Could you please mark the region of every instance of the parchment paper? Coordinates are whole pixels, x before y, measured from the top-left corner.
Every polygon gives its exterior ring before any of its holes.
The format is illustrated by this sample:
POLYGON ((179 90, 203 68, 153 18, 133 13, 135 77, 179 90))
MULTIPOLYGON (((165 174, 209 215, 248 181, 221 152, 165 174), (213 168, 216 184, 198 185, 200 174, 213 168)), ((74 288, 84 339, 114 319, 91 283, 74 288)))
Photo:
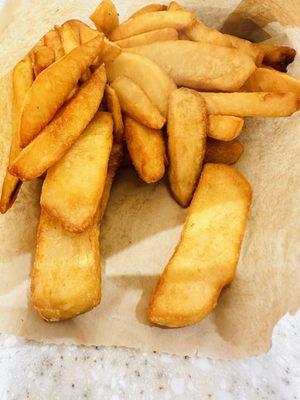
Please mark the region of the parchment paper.
MULTIPOLYGON (((45 342, 124 346, 169 353, 206 356, 228 359, 258 354, 269 350, 273 326, 286 312, 295 313, 300 304, 299 253, 297 249, 299 218, 299 145, 300 113, 286 119, 248 119, 241 138, 246 152, 237 166, 254 186, 254 198, 248 228, 244 242, 236 279, 230 287, 223 291, 216 310, 202 322, 192 327, 172 330, 150 326, 145 317, 150 294, 177 243, 186 213, 171 198, 165 181, 156 185, 143 185, 132 169, 122 169, 116 180, 107 214, 102 227, 101 242, 105 280, 101 305, 91 312, 64 323, 50 324, 41 320, 28 301, 30 265, 34 254, 36 229, 39 213, 39 181, 24 184, 16 205, 4 216, 0 216, 0 332, 10 333, 45 342)), ((74 17, 86 20, 99 1, 43 0, 15 0, 9 2, 0 30, 0 76, 5 76, 0 83, 0 163, 1 177, 5 171, 11 131, 11 75, 5 75, 13 66, 52 25, 74 17)), ((205 22, 220 27, 240 2, 236 1, 218 0, 211 8, 209 0, 197 1, 186 1, 187 6, 198 13, 205 22)), ((277 23, 266 26, 272 18, 264 24, 263 39, 273 37, 300 50, 300 30, 292 27, 283 28, 277 23)), ((125 16, 148 1, 116 1, 121 15, 125 16)), ((299 76, 300 70, 297 61, 292 72, 299 76)), ((249 4, 249 11, 254 1, 243 1, 249 4)), ((251 24, 262 30, 261 24, 251 24)))

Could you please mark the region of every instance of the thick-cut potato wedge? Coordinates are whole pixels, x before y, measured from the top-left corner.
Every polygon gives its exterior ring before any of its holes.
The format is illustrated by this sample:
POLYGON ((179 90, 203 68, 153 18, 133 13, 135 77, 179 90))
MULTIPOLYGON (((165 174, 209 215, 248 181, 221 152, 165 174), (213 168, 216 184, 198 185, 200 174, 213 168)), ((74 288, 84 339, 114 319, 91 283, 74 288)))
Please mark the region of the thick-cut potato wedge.
POLYGON ((102 220, 108 205, 109 199, 114 178, 118 169, 120 166, 123 156, 123 143, 113 143, 112 149, 109 160, 107 175, 105 184, 101 200, 100 207, 100 219, 102 220))
POLYGON ((286 74, 270 68, 257 68, 256 70, 250 77, 241 89, 242 90, 248 92, 260 92, 258 91, 267 92, 286 93, 291 92, 296 94, 299 99, 300 97, 300 81, 286 74))
POLYGON ((167 28, 182 29, 186 28, 192 25, 196 20, 195 16, 193 14, 183 11, 177 11, 173 12, 169 11, 160 11, 158 12, 152 12, 140 15, 134 18, 131 18, 125 22, 121 24, 111 32, 109 36, 110 40, 115 41, 127 38, 136 35, 159 29, 167 28))
POLYGON ((70 53, 73 49, 79 46, 80 46, 80 36, 78 36, 72 26, 69 22, 65 22, 61 27, 59 30, 60 32, 61 39, 65 54, 66 54, 70 53))
POLYGON ((220 115, 230 115, 243 117, 250 116, 279 117, 286 117, 291 115, 298 110, 297 97, 294 93, 255 92, 249 93, 242 92, 236 93, 210 93, 202 92, 201 94, 205 100, 209 114, 220 115))
POLYGON ((31 51, 31 55, 34 73, 35 77, 36 77, 44 70, 50 66, 54 61, 55 63, 55 54, 53 49, 47 46, 37 46, 31 51))
POLYGON ((285 46, 280 46, 265 44, 258 45, 263 52, 264 57, 263 58, 263 64, 271 67, 282 72, 287 72, 287 66, 295 60, 296 54, 296 50, 292 48, 285 46))
POLYGON ((241 157, 244 151, 243 145, 237 140, 234 140, 230 142, 226 142, 212 139, 208 138, 205 157, 205 162, 210 163, 219 163, 229 165, 235 164, 241 157))
POLYGON ((82 74, 91 64, 96 56, 100 54, 103 46, 103 35, 99 34, 98 36, 87 43, 76 48, 57 62, 53 64, 37 77, 26 96, 22 112, 20 123, 20 135, 21 147, 27 146, 51 120, 62 105, 67 100, 69 94, 76 85, 82 74))
POLYGON ((97 111, 102 99, 106 82, 106 75, 104 65, 93 74, 90 80, 85 83, 71 100, 64 106, 60 112, 51 122, 18 156, 11 166, 9 170, 13 175, 17 176, 22 180, 32 180, 42 175, 53 165, 61 159, 78 138, 92 119, 97 111))
MULTIPOLYGON (((104 38, 104 42, 103 49, 100 56, 97 57, 93 63, 93 65, 99 66, 103 62, 108 62, 112 61, 119 56, 122 50, 118 45, 110 41, 106 38, 104 38)), ((73 25, 72 26, 76 25, 79 30, 81 43, 85 43, 94 38, 100 33, 81 21, 75 20, 68 21, 73 25)))
POLYGON ((124 76, 120 76, 115 80, 111 83, 111 87, 115 90, 119 99, 122 111, 142 124, 150 128, 155 129, 161 129, 167 120, 163 117, 160 113, 157 107, 152 104, 150 100, 146 94, 135 82, 128 78, 124 76))
POLYGON ((101 295, 101 280, 99 234, 99 227, 97 223, 81 234, 71 233, 63 229, 59 221, 55 220, 42 210, 40 220, 37 237, 37 245, 31 278, 31 302, 44 320, 55 322, 71 318, 88 311, 100 303, 101 295))
POLYGON ((138 16, 152 12, 162 11, 166 11, 167 10, 167 6, 158 3, 154 3, 145 6, 140 9, 133 14, 132 14, 130 18, 134 18, 138 16))
POLYGON ((174 80, 180 86, 185 86, 196 89, 231 91, 238 91, 256 68, 255 64, 249 56, 242 52, 233 48, 217 46, 211 44, 180 40, 175 41, 170 41, 158 42, 142 46, 128 48, 127 51, 147 57, 162 67, 174 80))
POLYGON ((105 94, 105 98, 107 106, 109 111, 112 115, 114 123, 114 142, 117 143, 122 143, 124 134, 124 126, 120 104, 119 99, 116 92, 110 85, 106 85, 105 94))
POLYGON ((172 192, 176 200, 181 206, 186 207, 190 204, 200 175, 205 154, 208 120, 205 103, 198 93, 185 88, 181 88, 173 92, 170 97, 168 119, 168 145, 169 167, 169 181, 172 192))
MULTIPOLYGON (((18 128, 22 105, 26 94, 32 84, 34 79, 31 61, 29 56, 27 56, 16 65, 13 71, 13 113, 12 138, 9 159, 9 163, 13 162, 20 152, 19 128, 18 128)), ((5 213, 13 204, 18 194, 21 184, 19 179, 7 172, 3 182, 0 204, 0 212, 5 213)))
POLYGON ((173 80, 155 63, 145 57, 124 52, 112 62, 106 64, 106 69, 109 82, 113 81, 120 76, 126 76, 135 82, 148 96, 152 104, 156 106, 164 117, 167 117, 168 105, 168 99, 171 92, 177 88, 173 80))
POLYGON ((169 40, 178 40, 178 31, 173 28, 163 28, 165 29, 160 29, 133 36, 128 38, 117 41, 114 43, 122 48, 126 48, 149 44, 156 42, 164 41, 169 40))
POLYGON ((112 146, 113 138, 113 121, 110 113, 98 112, 83 133, 61 160, 48 170, 43 186, 41 198, 41 206, 48 214, 57 219, 62 223, 63 228, 71 232, 78 233, 82 232, 92 225, 101 199, 106 179, 109 158, 112 146))
MULTIPOLYGON (((247 40, 243 39, 237 37, 232 35, 224 34, 215 29, 209 28, 205 24, 198 20, 191 27, 184 29, 184 34, 191 40, 199 42, 203 42, 212 44, 220 46, 236 48, 244 52, 253 59, 256 64, 260 66, 262 62, 263 56, 263 51, 256 45, 247 40)), ((173 11, 184 10, 184 8, 175 2, 170 2, 169 10, 173 11)))
POLYGON ((154 292, 148 310, 148 318, 153 323, 169 327, 182 327, 197 323, 207 316, 215 308, 221 290, 234 279, 238 262, 243 236, 245 231, 252 194, 251 187, 244 177, 234 168, 220 164, 205 164, 200 181, 189 210, 180 241, 173 256, 166 267, 154 292))
POLYGON ((133 164, 138 174, 143 181, 149 184, 157 182, 162 179, 165 173, 165 168, 166 158, 164 141, 162 131, 151 129, 142 125, 138 122, 131 118, 126 117, 125 124, 125 135, 127 147, 133 164))
POLYGON ((233 116, 210 115, 209 118, 208 136, 215 139, 223 141, 230 141, 234 139, 239 136, 242 130, 244 125, 244 121, 242 118, 233 116))
POLYGON ((114 4, 109 0, 103 0, 90 17, 90 18, 97 28, 98 30, 104 32, 106 36, 119 25, 119 18, 118 13, 114 4))
POLYGON ((45 45, 51 48, 52 48, 55 53, 55 60, 57 61, 59 60, 65 55, 58 30, 54 28, 47 33, 46 33, 44 37, 45 45))

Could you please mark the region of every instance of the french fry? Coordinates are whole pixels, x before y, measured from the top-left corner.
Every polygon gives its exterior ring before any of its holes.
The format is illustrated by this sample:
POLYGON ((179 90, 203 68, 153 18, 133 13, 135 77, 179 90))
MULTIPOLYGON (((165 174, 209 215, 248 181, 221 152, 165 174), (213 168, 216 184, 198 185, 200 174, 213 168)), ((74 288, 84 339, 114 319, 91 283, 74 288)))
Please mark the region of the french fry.
POLYGON ((259 92, 246 93, 242 92, 236 93, 212 93, 202 92, 201 95, 205 99, 208 111, 209 114, 220 115, 230 115, 242 117, 252 116, 275 117, 286 117, 291 115, 298 110, 297 97, 294 93, 285 93, 259 92))
POLYGON ((296 57, 296 53, 295 49, 285 46, 280 46, 265 44, 260 44, 258 45, 263 52, 263 64, 271 67, 282 72, 287 72, 287 66, 294 61, 295 57, 296 57))
POLYGON ((157 12, 152 12, 140 15, 134 18, 132 18, 121 24, 111 32, 109 36, 110 40, 115 41, 127 38, 136 35, 159 29, 167 28, 182 29, 186 28, 192 25, 196 20, 195 16, 190 13, 182 11, 170 12, 172 11, 159 11, 157 12))
POLYGON ((52 48, 55 54, 55 60, 57 61, 61 59, 64 55, 64 51, 58 31, 55 28, 46 33, 44 37, 45 45, 50 48, 52 48))
POLYGON ((160 113, 157 107, 154 106, 146 94, 135 82, 124 76, 120 76, 115 80, 111 83, 111 87, 115 90, 119 99, 120 104, 122 111, 142 124, 150 128, 155 129, 161 129, 167 120, 163 117, 160 113))
POLYGON ((125 135, 127 147, 133 164, 138 174, 143 181, 149 184, 157 182, 162 179, 165 173, 165 164, 166 160, 165 147, 162 132, 161 130, 155 130, 144 126, 130 117, 126 117, 125 124, 125 135))
POLYGON ((101 295, 101 280, 99 234, 99 227, 97 223, 94 224, 84 232, 79 234, 69 232, 63 229, 59 221, 55 220, 42 210, 40 220, 37 237, 37 245, 31 278, 31 302, 44 320, 55 322, 71 318, 88 311, 100 303, 101 295))
POLYGON ((124 127, 121 109, 120 102, 115 90, 109 85, 106 85, 105 93, 105 97, 107 105, 109 111, 112 115, 114 123, 114 139, 115 143, 122 143, 124 134, 124 127))
POLYGON ((152 104, 156 106, 164 117, 167 117, 168 105, 168 99, 171 92, 177 88, 173 80, 156 64, 147 58, 137 55, 123 52, 112 62, 106 64, 106 69, 109 82, 113 81, 120 76, 125 76, 134 81, 148 96, 152 104))
POLYGON ((255 64, 249 56, 242 52, 233 48, 217 46, 207 43, 196 42, 180 40, 170 41, 158 42, 142 46, 128 48, 127 51, 147 57, 162 67, 174 80, 177 85, 189 87, 195 89, 226 91, 238 91, 256 68, 255 64))
POLYGON ((59 30, 61 39, 65 54, 67 54, 77 47, 80 46, 80 35, 79 38, 72 26, 69 22, 65 22, 60 28, 59 30))
POLYGON ((178 33, 176 29, 172 28, 163 28, 165 29, 160 29, 133 36, 131 37, 114 42, 116 44, 122 48, 126 48, 138 46, 148 44, 155 42, 170 40, 178 40, 178 33))
POLYGON ((286 74, 270 68, 257 68, 244 85, 241 89, 242 91, 251 92, 267 92, 286 93, 291 92, 296 94, 299 99, 300 95, 300 81, 286 74))
POLYGON ((99 34, 99 36, 84 44, 76 48, 60 60, 49 67, 38 76, 27 93, 22 111, 20 122, 20 135, 21 147, 27 146, 51 120, 62 105, 67 100, 69 94, 76 85, 82 74, 91 64, 97 55, 101 52, 103 44, 103 35, 99 34))
POLYGON ((189 210, 180 241, 171 259, 165 269, 154 291, 148 310, 148 318, 153 323, 169 327, 182 327, 197 323, 207 316, 216 306, 221 290, 234 279, 238 262, 243 236, 246 228, 247 220, 252 194, 251 187, 244 177, 234 168, 219 164, 205 164, 200 181, 189 210))
POLYGON ((167 128, 168 132, 169 173, 169 179, 171 190, 176 200, 181 206, 186 207, 190 204, 200 175, 205 154, 207 131, 208 120, 205 103, 198 93, 185 88, 182 88, 175 91, 171 94, 169 103, 168 124, 167 128))
POLYGON ((235 164, 241 157, 244 151, 243 145, 237 140, 234 140, 230 142, 226 142, 212 139, 208 138, 206 151, 205 156, 205 162, 210 163, 217 163, 229 165, 235 164))
POLYGON ((166 11, 168 7, 162 4, 154 3, 145 6, 140 9, 133 14, 132 14, 130 18, 134 18, 138 16, 152 12, 162 11, 166 11))
MULTIPOLYGON (((20 152, 19 130, 18 128, 22 105, 26 94, 32 84, 34 79, 31 61, 29 56, 27 56, 16 65, 13 71, 13 114, 12 135, 12 139, 9 157, 9 163, 13 162, 20 152)), ((0 213, 6 213, 13 204, 17 197, 21 185, 21 181, 7 171, 3 183, 0 204, 0 213)))
MULTIPOLYGON (((197 20, 191 27, 184 29, 184 34, 191 40, 198 42, 203 42, 226 47, 230 47, 238 49, 244 52, 253 59, 256 64, 260 66, 262 63, 263 56, 263 52, 260 47, 254 44, 247 40, 239 38, 235 36, 221 33, 218 30, 207 27, 203 22, 197 20)), ((184 8, 175 2, 171 2, 168 10, 175 11, 184 10, 184 8)))
POLYGON ((92 119, 97 111, 102 99, 106 82, 105 67, 101 67, 92 75, 91 79, 84 84, 73 98, 64 106, 60 112, 51 122, 18 156, 10 167, 9 172, 23 180, 31 180, 43 175, 48 169, 61 159, 78 138, 92 119))
POLYGON ((123 156, 123 144, 119 143, 113 143, 112 150, 110 155, 108 168, 106 180, 101 200, 100 207, 100 216, 102 220, 108 205, 111 190, 116 173, 121 163, 123 156))
POLYGON ((106 36, 119 25, 119 19, 117 11, 115 5, 109 0, 103 0, 90 17, 90 18, 100 32, 101 30, 106 36))
POLYGON ((36 77, 44 70, 50 66, 54 61, 55 63, 55 54, 53 49, 47 46, 36 46, 31 52, 32 61, 34 73, 35 78, 36 77))
POLYGON ((101 199, 106 179, 109 158, 112 146, 113 136, 113 122, 111 114, 99 111, 76 142, 60 161, 48 170, 43 186, 41 198, 41 206, 47 213, 61 222, 64 229, 76 233, 80 233, 84 231, 92 225, 101 199))
POLYGON ((222 141, 230 141, 234 139, 239 136, 242 130, 244 125, 244 121, 242 118, 233 116, 210 115, 209 118, 208 136, 215 139, 222 141))

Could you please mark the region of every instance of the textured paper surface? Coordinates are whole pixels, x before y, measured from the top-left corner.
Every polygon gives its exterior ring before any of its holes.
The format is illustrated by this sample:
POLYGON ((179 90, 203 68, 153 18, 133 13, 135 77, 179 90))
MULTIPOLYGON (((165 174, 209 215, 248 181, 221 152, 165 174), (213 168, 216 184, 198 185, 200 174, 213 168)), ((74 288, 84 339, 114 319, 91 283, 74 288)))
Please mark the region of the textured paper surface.
MULTIPOLYGON (((140 181, 132 169, 121 170, 115 182, 109 207, 102 227, 101 240, 104 273, 103 298, 101 305, 91 312, 66 322, 51 325, 41 320, 28 302, 29 274, 35 247, 35 235, 39 212, 40 181, 24 184, 16 204, 5 216, 0 216, 0 331, 52 343, 70 343, 90 345, 117 345, 177 354, 197 355, 228 359, 258 354, 270 349, 273 326, 286 312, 295 313, 300 305, 300 286, 299 255, 297 248, 299 217, 299 141, 300 113, 286 119, 248 119, 241 139, 245 147, 245 153, 238 166, 253 185, 254 199, 236 279, 230 287, 223 291, 216 309, 208 318, 193 327, 171 330, 150 326, 145 317, 150 294, 176 245, 186 213, 171 198, 165 182, 147 186, 140 181)), ((0 76, 4 76, 0 82, 0 176, 4 176, 11 132, 11 75, 5 75, 51 25, 72 18, 80 18, 87 21, 87 17, 96 6, 97 1, 44 1, 11 0, 0 29, 0 76)), ((239 3, 238 1, 215 1, 212 8, 210 0, 185 2, 207 23, 219 27, 239 3)), ((290 44, 300 51, 299 43, 300 29, 287 27, 288 38, 278 23, 273 23, 265 29, 267 37, 274 36, 283 43, 290 44)), ((118 1, 118 8, 122 16, 126 16, 147 1, 118 1)), ((300 77, 300 69, 297 61, 291 71, 300 77)))

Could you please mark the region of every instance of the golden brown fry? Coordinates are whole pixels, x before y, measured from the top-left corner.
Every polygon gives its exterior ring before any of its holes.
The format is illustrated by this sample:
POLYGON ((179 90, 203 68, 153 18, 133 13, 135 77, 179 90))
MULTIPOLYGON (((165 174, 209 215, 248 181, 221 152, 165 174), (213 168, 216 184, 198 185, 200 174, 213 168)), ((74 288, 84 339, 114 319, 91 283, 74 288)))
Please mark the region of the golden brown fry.
POLYGON ((208 120, 205 103, 198 93, 185 88, 182 88, 175 91, 171 94, 169 102, 168 125, 168 142, 169 164, 169 179, 171 190, 176 200, 181 206, 186 207, 190 204, 200 175, 205 154, 207 131, 208 120))
POLYGON ((136 35, 159 29, 167 28, 182 29, 190 26, 194 23, 196 19, 193 14, 187 12, 181 11, 172 12, 170 11, 160 11, 158 12, 152 12, 140 15, 134 18, 128 20, 120 25, 111 32, 109 36, 110 40, 115 41, 127 38, 136 35))
POLYGON ((106 180, 101 200, 100 207, 100 219, 102 220, 103 217, 107 208, 108 203, 113 182, 116 173, 121 163, 123 156, 123 144, 119 143, 115 143, 114 145, 113 143, 112 150, 110 156, 107 174, 106 180))
POLYGON ((113 122, 111 114, 99 111, 76 142, 60 161, 48 170, 43 186, 41 198, 41 206, 48 214, 57 219, 62 223, 63 228, 71 232, 80 233, 84 231, 92 225, 101 199, 106 179, 109 158, 112 146, 113 136, 113 122))
POLYGON ((127 51, 147 57, 162 67, 174 80, 180 86, 185 86, 196 89, 231 91, 237 91, 245 82, 254 71, 256 67, 252 59, 244 53, 236 49, 227 47, 216 46, 211 44, 180 40, 170 41, 158 42, 142 46, 128 48, 127 51))
POLYGON ((80 38, 76 33, 72 26, 69 22, 65 22, 60 28, 59 30, 61 39, 65 54, 67 54, 77 47, 80 46, 80 38))
POLYGON ((103 0, 90 17, 93 22, 99 31, 104 32, 106 36, 119 25, 119 19, 117 11, 115 5, 109 0, 103 0))
POLYGON ((296 50, 292 48, 285 46, 280 46, 265 44, 258 44, 259 48, 263 51, 263 64, 271 67, 279 71, 283 72, 287 72, 287 66, 295 60, 296 54, 296 50))
MULTIPOLYGON (((238 49, 244 52, 253 59, 256 64, 260 66, 262 62, 263 57, 263 53, 261 49, 256 45, 247 40, 239 38, 235 36, 221 33, 218 30, 207 27, 205 24, 198 20, 189 28, 184 29, 184 34, 191 40, 198 42, 203 42, 226 47, 230 47, 238 49)), ((172 2, 169 7, 169 10, 176 11, 180 10, 184 10, 184 8, 175 2, 172 2)))
POLYGON ((230 141, 234 139, 239 136, 241 132, 244 125, 244 120, 239 117, 222 115, 210 115, 209 118, 208 136, 215 139, 223 141, 230 141))
POLYGON ((23 150, 12 164, 9 170, 13 175, 17 176, 22 180, 31 180, 42 175, 46 171, 53 165, 58 162, 74 143, 92 119, 97 111, 101 102, 106 82, 105 67, 101 67, 92 75, 91 79, 84 84, 73 98, 64 106, 60 112, 42 132, 23 150))
POLYGON ((103 35, 99 34, 99 36, 73 50, 59 61, 53 64, 37 77, 26 96, 20 122, 20 135, 21 147, 27 146, 51 120, 62 105, 67 100, 69 94, 76 85, 83 72, 89 67, 97 55, 101 52, 103 44, 103 35))
MULTIPOLYGON (((33 71, 31 61, 29 56, 26 57, 16 65, 13 71, 13 114, 12 135, 12 139, 9 157, 9 163, 13 162, 20 152, 19 133, 18 124, 24 99, 26 94, 33 82, 33 71)), ((0 212, 5 213, 13 204, 16 198, 21 185, 21 183, 19 179, 11 175, 7 170, 3 183, 0 204, 0 212)))
POLYGON ((145 14, 152 12, 163 11, 167 10, 167 6, 166 6, 162 4, 154 3, 145 6, 140 9, 133 14, 132 14, 130 18, 132 18, 145 14))
POLYGON ((132 161, 140 178, 148 184, 157 182, 162 179, 165 173, 165 163, 166 159, 165 148, 162 132, 158 130, 151 129, 128 117, 126 117, 125 124, 125 134, 127 147, 132 161))
POLYGON ((237 140, 234 140, 230 142, 219 141, 214 139, 208 138, 206 151, 205 158, 205 162, 212 163, 219 163, 229 165, 235 164, 241 157, 244 151, 243 145, 237 140))
POLYGON ((148 44, 155 42, 170 40, 178 40, 178 33, 176 29, 172 28, 163 28, 165 29, 160 29, 133 36, 128 38, 117 41, 114 43, 122 48, 126 48, 138 46, 148 44))
POLYGON ((71 233, 64 230, 60 223, 42 210, 38 229, 36 253, 32 271, 31 290, 31 302, 43 319, 54 322, 71 318, 88 311, 100 303, 101 295, 101 281, 99 235, 99 227, 96 223, 84 232, 80 234, 71 233))
POLYGON ((171 92, 176 89, 176 86, 172 79, 156 64, 147 58, 137 55, 124 52, 112 62, 106 64, 107 75, 110 83, 120 76, 126 76, 135 82, 148 96, 152 104, 156 106, 164 117, 167 117, 168 103, 168 99, 171 92))
POLYGON ((112 42, 105 38, 104 41, 104 47, 103 51, 101 55, 102 61, 106 63, 109 62, 113 61, 115 59, 121 54, 122 50, 118 45, 112 42))
POLYGON ((109 111, 112 115, 114 123, 114 139, 115 143, 122 143, 124 134, 124 127, 121 109, 120 102, 115 90, 109 85, 106 85, 105 93, 105 97, 107 105, 109 111))
POLYGON ((231 167, 219 164, 205 164, 200 181, 189 210, 180 241, 173 256, 166 267, 154 292, 148 310, 148 318, 153 323, 169 327, 181 327, 197 323, 207 316, 215 308, 221 290, 234 279, 238 262, 243 237, 246 227, 252 193, 250 185, 238 171, 231 167))
POLYGON ((243 117, 250 116, 279 117, 285 117, 291 115, 298 110, 297 97, 294 93, 285 93, 259 92, 247 93, 243 92, 235 93, 210 93, 202 92, 201 94, 205 100, 209 114, 220 115, 231 115, 243 117))
POLYGON ((144 91, 134 82, 128 78, 124 76, 120 76, 110 84, 116 92, 119 99, 122 111, 142 124, 150 128, 155 129, 161 129, 167 120, 163 117, 160 113, 157 107, 154 106, 144 91))
POLYGON ((55 60, 57 61, 61 59, 64 55, 64 51, 58 30, 54 28, 47 33, 46 34, 44 38, 45 42, 45 45, 51 48, 52 48, 55 53, 55 60))
POLYGON ((257 68, 244 85, 241 89, 242 91, 251 92, 267 92, 286 93, 291 92, 296 94, 299 99, 300 97, 300 81, 290 76, 285 73, 280 72, 270 68, 257 68))
POLYGON ((45 46, 37 46, 32 50, 31 54, 34 73, 35 77, 36 77, 44 70, 50 66, 54 61, 55 63, 55 54, 53 49, 49 47, 45 46))

